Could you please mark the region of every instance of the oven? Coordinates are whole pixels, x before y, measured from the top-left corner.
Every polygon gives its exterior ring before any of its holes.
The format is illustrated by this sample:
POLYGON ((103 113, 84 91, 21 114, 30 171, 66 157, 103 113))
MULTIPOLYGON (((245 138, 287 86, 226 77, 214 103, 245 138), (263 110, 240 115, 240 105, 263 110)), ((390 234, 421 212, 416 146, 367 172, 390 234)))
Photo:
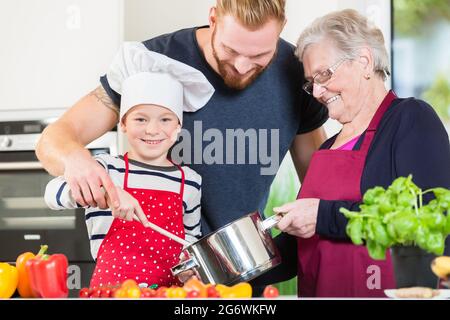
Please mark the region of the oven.
MULTIPOLYGON (((44 194, 46 185, 53 177, 45 171, 35 155, 35 146, 42 131, 49 122, 44 120, 32 121, 16 121, 0 122, 0 262, 14 262, 21 253, 29 251, 37 253, 41 244, 48 244, 50 253, 62 253, 66 255, 69 261, 68 285, 70 290, 70 296, 75 296, 80 288, 88 286, 95 265, 90 252, 89 241, 85 223, 84 209, 54 211, 49 209, 44 202, 44 194)), ((116 130, 107 133, 87 146, 92 154, 107 152, 113 155, 117 155, 118 146, 116 130)))

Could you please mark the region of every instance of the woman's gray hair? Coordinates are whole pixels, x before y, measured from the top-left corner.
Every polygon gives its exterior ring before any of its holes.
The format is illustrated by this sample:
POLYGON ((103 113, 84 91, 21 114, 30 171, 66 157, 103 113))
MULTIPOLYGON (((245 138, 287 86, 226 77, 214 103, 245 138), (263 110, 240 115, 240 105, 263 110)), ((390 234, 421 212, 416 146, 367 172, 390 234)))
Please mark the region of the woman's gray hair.
POLYGON ((296 55, 302 62, 304 53, 308 46, 320 42, 325 39, 333 42, 336 48, 343 58, 354 59, 359 57, 359 50, 364 47, 368 47, 372 50, 372 54, 374 59, 374 72, 385 81, 387 75, 390 75, 388 54, 385 46, 383 34, 379 28, 370 23, 368 19, 357 11, 352 9, 346 9, 341 11, 335 11, 317 19, 310 24, 301 34, 297 43, 296 55))

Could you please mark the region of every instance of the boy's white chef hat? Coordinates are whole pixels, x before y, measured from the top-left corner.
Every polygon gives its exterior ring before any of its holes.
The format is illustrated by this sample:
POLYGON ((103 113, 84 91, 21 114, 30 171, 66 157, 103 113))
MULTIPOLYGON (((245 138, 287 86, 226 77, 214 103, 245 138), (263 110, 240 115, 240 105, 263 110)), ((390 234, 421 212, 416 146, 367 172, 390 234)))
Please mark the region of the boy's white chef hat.
POLYGON ((203 107, 209 101, 215 90, 203 74, 195 68, 158 53, 149 50, 140 42, 125 42, 116 56, 106 76, 109 84, 112 89, 121 95, 120 120, 133 107, 140 104, 154 104, 168 108, 176 114, 182 125, 183 111, 194 112, 203 107))

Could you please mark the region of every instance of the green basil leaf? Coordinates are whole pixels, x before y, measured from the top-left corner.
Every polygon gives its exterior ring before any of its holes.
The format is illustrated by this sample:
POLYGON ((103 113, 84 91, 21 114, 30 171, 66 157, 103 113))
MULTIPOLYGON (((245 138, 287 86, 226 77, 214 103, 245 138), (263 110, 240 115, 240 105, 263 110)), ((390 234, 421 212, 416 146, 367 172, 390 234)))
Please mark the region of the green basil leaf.
POLYGON ((367 247, 369 255, 372 259, 379 260, 385 260, 386 258, 386 249, 388 249, 375 241, 369 239, 368 241, 367 239, 367 247))

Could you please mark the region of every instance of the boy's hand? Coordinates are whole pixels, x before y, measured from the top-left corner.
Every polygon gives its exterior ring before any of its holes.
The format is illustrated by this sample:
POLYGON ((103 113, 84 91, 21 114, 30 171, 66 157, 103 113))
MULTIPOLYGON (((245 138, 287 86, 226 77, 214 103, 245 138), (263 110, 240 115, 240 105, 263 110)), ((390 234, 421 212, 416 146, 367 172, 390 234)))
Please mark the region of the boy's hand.
POLYGON ((131 195, 120 187, 115 186, 116 192, 118 196, 120 205, 115 209, 111 204, 110 198, 107 195, 108 204, 111 208, 113 217, 129 221, 135 220, 140 222, 146 227, 150 224, 138 201, 131 195))

